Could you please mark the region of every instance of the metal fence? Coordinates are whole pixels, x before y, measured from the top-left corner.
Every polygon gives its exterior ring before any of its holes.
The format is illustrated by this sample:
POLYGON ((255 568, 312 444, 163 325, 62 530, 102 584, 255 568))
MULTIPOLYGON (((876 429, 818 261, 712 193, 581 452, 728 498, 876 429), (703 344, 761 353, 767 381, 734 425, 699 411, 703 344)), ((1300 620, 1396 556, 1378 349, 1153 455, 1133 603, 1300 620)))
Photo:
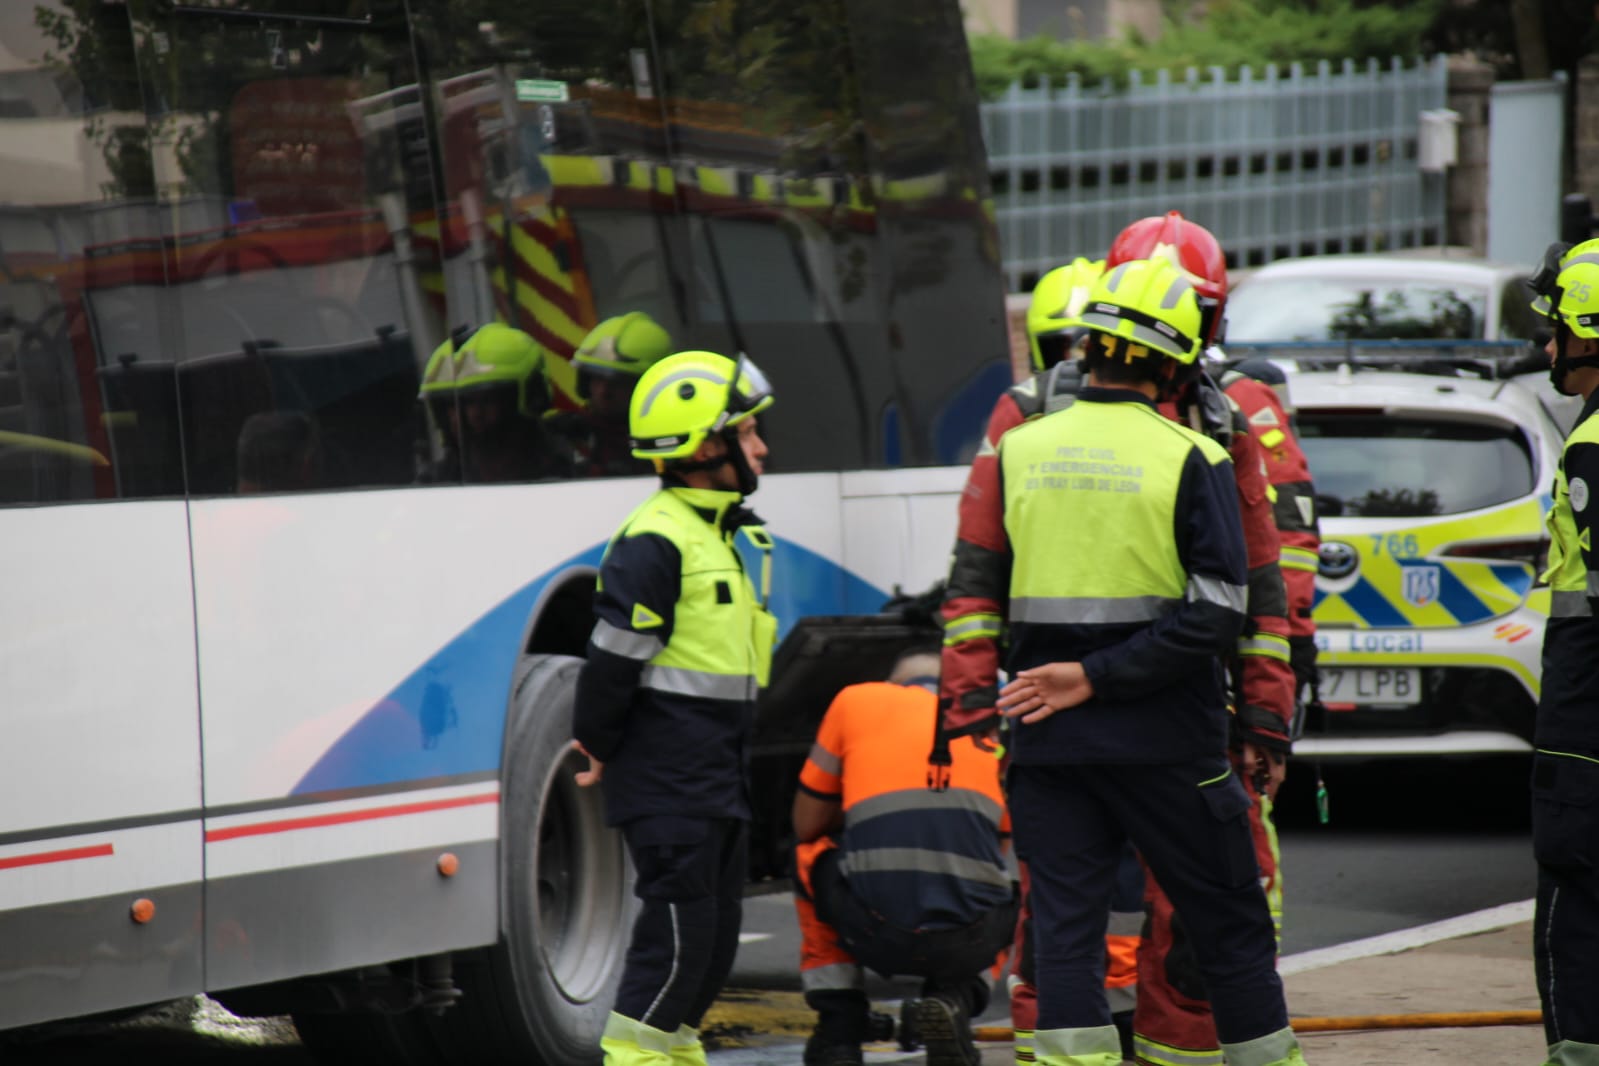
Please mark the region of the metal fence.
POLYGON ((1319 64, 1315 69, 1244 68, 1231 77, 1222 68, 1133 78, 1126 87, 1084 86, 1074 76, 1063 85, 1013 86, 981 109, 1007 279, 1013 291, 1029 291, 1041 273, 1078 255, 1102 256, 1119 229, 1135 218, 1176 209, 1210 229, 1222 243, 1232 267, 1253 267, 1288 256, 1385 250, 1441 243, 1446 208, 1444 174, 1421 172, 1417 163, 1419 112, 1446 105, 1446 66, 1442 57, 1420 62, 1319 64))

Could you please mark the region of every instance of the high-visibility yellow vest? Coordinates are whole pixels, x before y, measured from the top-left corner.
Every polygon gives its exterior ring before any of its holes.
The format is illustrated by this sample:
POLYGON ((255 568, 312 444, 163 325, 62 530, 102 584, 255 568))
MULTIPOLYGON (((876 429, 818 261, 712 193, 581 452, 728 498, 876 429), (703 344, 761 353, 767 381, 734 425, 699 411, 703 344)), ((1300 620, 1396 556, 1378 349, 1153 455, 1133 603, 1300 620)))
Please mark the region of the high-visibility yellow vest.
MULTIPOLYGON (((1569 484, 1563 459, 1556 475, 1552 506, 1546 517, 1546 526, 1550 535, 1548 566, 1542 578, 1551 586, 1551 617, 1587 617, 1592 615, 1589 598, 1599 596, 1599 574, 1588 571, 1582 552, 1587 534, 1579 534, 1573 511, 1599 505, 1599 499, 1590 498, 1599 488, 1580 480, 1576 485, 1569 484)), ((1579 444, 1599 444, 1599 418, 1590 417, 1575 427, 1565 443, 1565 452, 1579 444)))
POLYGON ((1005 526, 1015 554, 1010 583, 1010 622, 1086 625, 1152 622, 1184 598, 1191 580, 1178 554, 1174 531, 1179 483, 1187 453, 1198 447, 1213 465, 1229 458, 1225 449, 1209 438, 1167 420, 1151 407, 1130 403, 1078 403, 1063 411, 1027 422, 1006 434, 999 447, 1005 497, 1005 526))
POLYGON ((777 623, 764 604, 769 593, 771 538, 762 527, 742 527, 736 534, 756 572, 748 574, 734 536, 721 528, 721 517, 741 499, 735 492, 674 487, 661 490, 640 506, 623 526, 618 536, 656 534, 670 541, 681 555, 681 586, 670 639, 647 661, 639 684, 643 688, 690 697, 726 700, 752 700, 768 679, 777 623), (695 508, 715 514, 710 521, 695 508))

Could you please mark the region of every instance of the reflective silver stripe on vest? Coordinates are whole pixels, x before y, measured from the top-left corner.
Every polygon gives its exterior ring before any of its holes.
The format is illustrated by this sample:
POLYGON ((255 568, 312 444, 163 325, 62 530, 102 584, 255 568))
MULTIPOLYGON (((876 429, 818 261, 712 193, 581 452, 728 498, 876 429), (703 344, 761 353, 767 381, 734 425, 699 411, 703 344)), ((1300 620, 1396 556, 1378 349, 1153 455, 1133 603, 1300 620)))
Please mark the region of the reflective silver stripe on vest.
POLYGON ((750 675, 736 675, 718 674, 685 668, 650 664, 643 669, 639 683, 641 687, 661 692, 699 698, 738 701, 755 700, 758 689, 756 679, 750 675))
POLYGON ((1131 1012, 1136 1009, 1137 1001, 1137 981, 1124 986, 1108 987, 1105 990, 1108 1005, 1113 1015, 1131 1012))
POLYGON ((1147 622, 1157 619, 1177 604, 1178 600, 1155 596, 1135 597, 1015 597, 1010 600, 1010 621, 1015 622, 1053 624, 1109 624, 1147 622))
POLYGON ((999 802, 980 792, 964 788, 951 788, 938 793, 922 787, 884 793, 853 804, 845 813, 846 826, 854 826, 878 816, 911 811, 946 810, 965 810, 980 814, 997 827, 1003 822, 1004 811, 999 802))
POLYGON ((665 645, 659 637, 617 627, 602 619, 597 622, 591 634, 590 642, 594 647, 612 654, 636 660, 648 660, 663 650, 665 645))
POLYGON ((809 760, 825 773, 837 777, 842 771, 842 763, 839 757, 830 752, 819 744, 814 742, 809 754, 809 760))
POLYGON ((802 970, 802 990, 806 992, 813 991, 842 990, 865 990, 864 972, 859 965, 846 963, 835 963, 810 969, 802 970))
POLYGON ((1565 591, 1555 590, 1551 596, 1551 617, 1591 617, 1592 613, 1587 591, 1565 591))
POLYGON ((1247 591, 1246 587, 1203 575, 1191 575, 1187 583, 1186 598, 1189 602, 1202 602, 1211 603, 1244 614, 1247 602, 1247 591))
POLYGON ((955 854, 928 849, 910 848, 872 848, 851 852, 841 860, 840 866, 847 876, 878 873, 920 873, 953 876, 963 880, 1008 888, 1010 884, 1008 873, 991 863, 955 854))
POLYGON ((1599 571, 1588 571, 1587 576, 1586 594, 1590 597, 1599 598, 1599 571))

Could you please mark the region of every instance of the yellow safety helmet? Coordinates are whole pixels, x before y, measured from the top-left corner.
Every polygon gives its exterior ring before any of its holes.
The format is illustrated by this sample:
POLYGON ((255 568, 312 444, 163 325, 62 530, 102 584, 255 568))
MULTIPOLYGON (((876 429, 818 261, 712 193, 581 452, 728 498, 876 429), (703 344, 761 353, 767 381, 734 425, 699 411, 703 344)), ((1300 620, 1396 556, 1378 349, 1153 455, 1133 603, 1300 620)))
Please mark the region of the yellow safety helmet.
POLYGON ((493 387, 512 389, 516 392, 518 412, 525 417, 536 418, 549 406, 549 395, 544 373, 544 353, 537 341, 523 331, 499 322, 491 322, 480 328, 463 341, 447 340, 432 353, 424 369, 420 392, 423 399, 439 399, 445 391, 459 393, 493 387))
POLYGON ((453 385, 453 367, 450 360, 454 352, 455 345, 452 339, 447 339, 437 346, 428 359, 423 370, 419 395, 421 399, 428 399, 430 395, 445 391, 453 385))
POLYGON ((578 372, 578 390, 580 396, 587 398, 587 374, 617 378, 627 377, 636 378, 671 353, 671 338, 668 332, 646 313, 637 311, 604 320, 591 330, 578 347, 571 361, 578 372))
POLYGON ((1036 284, 1027 310, 1026 327, 1034 371, 1041 372, 1061 361, 1081 337, 1083 324, 1079 316, 1105 266, 1104 260, 1092 261, 1080 256, 1071 263, 1048 271, 1036 284))
POLYGON ((1096 283, 1079 317, 1088 329, 1133 345, 1142 345, 1186 366, 1194 364, 1199 353, 1202 318, 1195 289, 1186 274, 1165 258, 1127 261, 1106 272, 1096 283))
POLYGON ((1554 302, 1557 292, 1559 274, 1568 266, 1583 262, 1599 262, 1599 239, 1592 239, 1575 245, 1559 242, 1550 245, 1546 250, 1541 262, 1526 282, 1535 294, 1531 306, 1535 313, 1553 322, 1556 318, 1554 302))
POLYGON ((709 351, 687 351, 672 355, 648 368, 635 386, 630 400, 629 425, 633 456, 668 461, 692 457, 707 437, 755 415, 769 407, 775 398, 765 377, 751 361, 741 355, 737 361, 709 351))
POLYGON ((1584 338, 1599 338, 1599 249, 1595 252, 1568 259, 1557 276, 1555 300, 1550 317, 1558 319, 1573 335, 1584 338))

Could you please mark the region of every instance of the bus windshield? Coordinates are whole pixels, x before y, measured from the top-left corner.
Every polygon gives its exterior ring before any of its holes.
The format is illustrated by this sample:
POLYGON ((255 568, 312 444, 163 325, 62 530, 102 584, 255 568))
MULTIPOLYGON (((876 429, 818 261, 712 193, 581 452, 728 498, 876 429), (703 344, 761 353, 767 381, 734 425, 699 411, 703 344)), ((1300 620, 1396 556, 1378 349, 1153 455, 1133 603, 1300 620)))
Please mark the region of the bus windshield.
POLYGON ((623 425, 627 382, 576 353, 598 324, 645 315, 662 350, 747 351, 769 369, 785 402, 768 420, 777 469, 793 471, 953 463, 971 454, 986 403, 1006 381, 993 232, 979 210, 983 171, 974 129, 954 116, 952 89, 905 45, 904 19, 887 13, 811 21, 804 36, 771 32, 806 16, 789 6, 742 0, 735 18, 696 14, 650 32, 637 0, 508 7, 417 2, 408 22, 385 4, 349 16, 350 4, 253 0, 145 16, 115 3, 108 12, 59 1, 41 5, 35 69, 10 75, 28 112, 9 121, 0 239, 10 320, 0 352, 0 504, 647 474, 628 453, 623 425), (465 371, 461 349, 491 323, 517 330, 471 352, 497 364, 494 386, 465 371), (91 164, 66 183, 45 172, 43 142, 78 145, 91 164), (426 80, 413 64, 417 48, 432 57, 426 80))

